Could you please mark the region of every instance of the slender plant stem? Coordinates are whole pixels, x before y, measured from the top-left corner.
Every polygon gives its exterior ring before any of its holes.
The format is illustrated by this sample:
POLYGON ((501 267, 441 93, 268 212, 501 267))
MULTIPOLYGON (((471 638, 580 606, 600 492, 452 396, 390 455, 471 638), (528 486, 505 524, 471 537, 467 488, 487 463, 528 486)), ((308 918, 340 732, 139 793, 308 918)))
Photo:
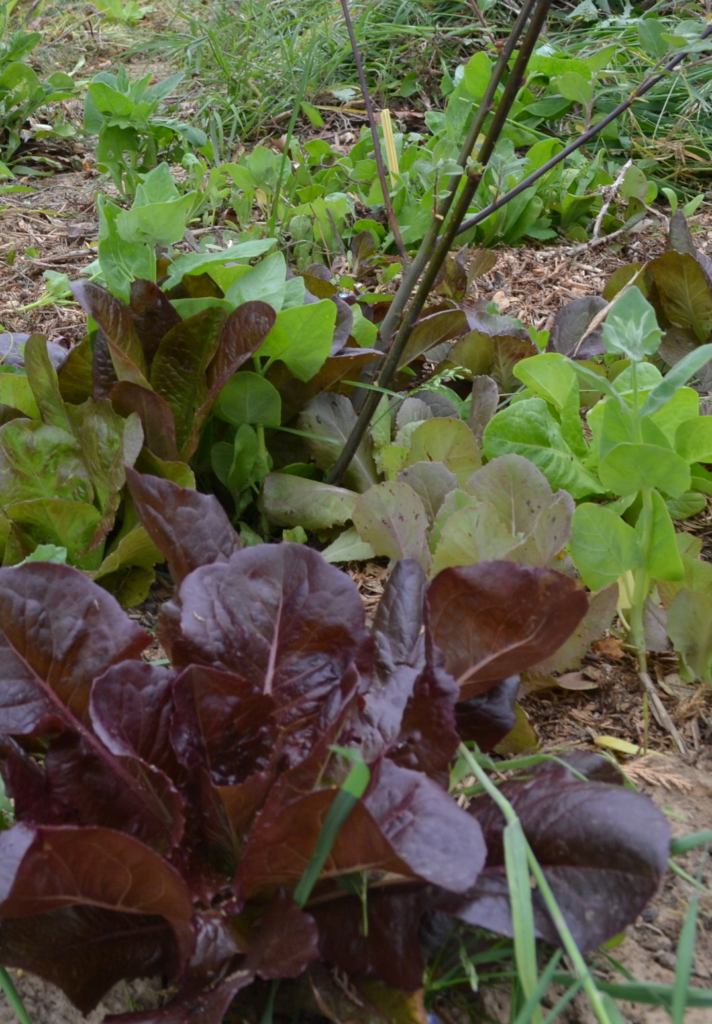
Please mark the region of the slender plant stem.
MULTIPOLYGON (((643 96, 689 55, 689 50, 676 55, 666 64, 660 73, 650 76, 641 83, 626 100, 622 102, 604 118, 585 132, 540 168, 527 177, 514 188, 469 219, 463 221, 456 234, 461 235, 486 219, 532 185, 568 156, 595 137, 600 131, 632 106, 634 102, 643 96)), ((698 41, 702 41, 712 34, 712 23, 701 34, 698 41)))
MULTIPOLYGON (((430 245, 426 250, 424 241, 418 254, 424 253, 423 264, 427 264, 405 319, 390 347, 379 376, 378 387, 387 388, 396 372, 407 342, 429 295, 441 267, 447 256, 461 220, 470 204, 504 126, 519 89, 527 63, 542 30, 552 0, 535 0, 534 11, 516 60, 478 155, 478 164, 467 173, 465 184, 457 196, 457 187, 450 193, 448 207, 458 195, 452 215, 440 234, 442 221, 435 224, 430 245), (435 252, 431 252, 431 245, 436 244, 435 252)), ((339 484, 368 427, 380 399, 378 392, 372 391, 367 394, 357 420, 335 464, 326 476, 328 483, 339 484)), ((483 115, 484 99, 478 112, 483 123, 487 110, 483 115)))
POLYGON ((372 102, 365 75, 349 9, 347 0, 341 0, 341 4, 361 87, 368 119, 373 139, 378 175, 383 195, 385 209, 397 249, 405 266, 409 262, 407 252, 400 231, 392 204, 381 150, 381 146, 372 102))

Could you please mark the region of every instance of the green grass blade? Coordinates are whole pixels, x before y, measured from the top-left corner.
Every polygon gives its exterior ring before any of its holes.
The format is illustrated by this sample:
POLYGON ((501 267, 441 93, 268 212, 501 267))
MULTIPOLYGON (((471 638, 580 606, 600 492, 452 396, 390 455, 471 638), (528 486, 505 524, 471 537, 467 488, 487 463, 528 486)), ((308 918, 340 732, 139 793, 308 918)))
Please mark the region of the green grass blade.
MULTIPOLYGON (((538 980, 536 986, 517 1015, 512 1024, 529 1024, 535 1011, 539 1008, 539 1004, 551 983, 562 955, 561 950, 556 950, 538 980)), ((548 1017, 541 1024, 546 1024, 548 1017)))
MULTIPOLYGON (((678 942, 676 966, 671 1012, 672 1024, 683 1024, 687 1005, 687 991, 692 972, 696 940, 697 924, 699 905, 699 888, 695 888, 693 892, 683 924, 678 942)), ((709 855, 708 849, 701 861, 698 877, 701 882, 709 855)))
POLYGON ((707 843, 712 843, 712 829, 698 832, 673 839, 670 848, 670 855, 673 857, 682 855, 694 849, 707 843))
POLYGON ((16 988, 12 979, 7 971, 4 967, 0 967, 0 984, 11 1006, 15 1013, 20 1024, 33 1024, 28 1014, 21 997, 16 988))
POLYGON ((358 763, 353 766, 341 788, 336 795, 323 823, 316 846, 309 862, 294 892, 294 901, 300 908, 305 905, 329 855, 338 834, 341 828, 367 787, 370 779, 369 767, 362 763, 358 763))

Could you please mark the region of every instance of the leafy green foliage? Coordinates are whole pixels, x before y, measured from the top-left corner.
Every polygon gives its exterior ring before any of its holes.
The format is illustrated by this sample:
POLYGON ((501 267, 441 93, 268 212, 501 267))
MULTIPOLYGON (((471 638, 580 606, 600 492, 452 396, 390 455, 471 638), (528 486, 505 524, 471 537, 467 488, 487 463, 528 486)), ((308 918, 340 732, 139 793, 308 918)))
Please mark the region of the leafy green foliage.
POLYGON ((101 72, 94 76, 86 94, 84 108, 84 127, 90 133, 98 136, 96 155, 99 168, 109 174, 121 194, 135 195, 141 180, 140 174, 154 169, 159 160, 180 161, 185 154, 207 143, 207 137, 203 131, 173 117, 162 116, 158 111, 184 77, 180 72, 151 86, 152 73, 148 73, 132 83, 125 68, 122 64, 117 74, 101 72))
MULTIPOLYGON (((588 602, 570 579, 555 572, 498 562, 444 571, 429 586, 415 562, 402 560, 392 575, 370 631, 356 584, 309 549, 292 543, 244 549, 215 500, 154 477, 131 473, 132 495, 141 522, 175 569, 180 588, 161 612, 160 637, 173 665, 159 668, 139 659, 149 639, 110 596, 69 566, 38 562, 0 571, 0 625, 3 675, 14 683, 1 711, 3 779, 14 805, 15 824, 0 835, 6 878, 0 894, 0 959, 55 981, 85 1014, 117 980, 162 972, 176 987, 164 1008, 118 1019, 130 1024, 188 1024, 198 1010, 207 1024, 219 1024, 235 995, 258 1015, 264 1010, 265 989, 255 981, 296 978, 322 961, 354 975, 372 975, 400 1000, 423 983, 420 923, 438 911, 476 923, 490 906, 488 927, 508 934, 513 913, 501 882, 501 819, 487 797, 463 811, 447 792, 448 766, 460 741, 458 710, 467 692, 467 718, 487 750, 511 725, 511 689, 501 680, 552 652, 580 621, 588 602), (506 688, 510 720, 485 695, 506 688), (67 971, 67 950, 80 941, 85 955, 67 971), (353 886, 368 900, 369 931, 363 929, 363 905, 353 886), (466 648, 453 606, 468 620, 466 648), (40 742, 42 763, 26 749, 40 742)), ((564 766, 507 783, 523 827, 582 950, 607 940, 638 914, 659 886, 670 844, 669 826, 647 798, 598 779, 606 764, 588 759, 585 783, 564 766), (600 891, 612 895, 600 913, 600 891)), ((537 908, 536 932, 551 941, 551 920, 537 908)))
MULTIPOLYGON (((28 136, 39 138, 46 136, 68 137, 74 133, 72 127, 58 119, 48 126, 29 128, 28 121, 39 111, 50 104, 73 97, 76 92, 75 82, 67 73, 55 71, 42 81, 28 60, 40 41, 40 33, 21 30, 5 32, 6 25, 4 12, 0 12, 0 177, 14 177, 11 167, 21 159, 21 146, 28 136)), ((25 166, 16 168, 24 173, 32 173, 32 168, 25 166)))

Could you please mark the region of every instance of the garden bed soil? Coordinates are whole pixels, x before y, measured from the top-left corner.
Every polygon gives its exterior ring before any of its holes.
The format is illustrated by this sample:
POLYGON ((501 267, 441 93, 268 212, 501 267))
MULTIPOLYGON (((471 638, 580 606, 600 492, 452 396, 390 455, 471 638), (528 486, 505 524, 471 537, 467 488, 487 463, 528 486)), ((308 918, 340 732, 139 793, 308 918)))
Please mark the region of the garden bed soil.
MULTIPOLYGON (((76 145, 73 155, 86 169, 58 174, 38 184, 32 193, 7 193, 2 210, 0 316, 1 330, 62 336, 76 342, 84 333, 85 315, 76 307, 43 306, 24 312, 21 307, 38 300, 44 289, 43 270, 50 269, 78 278, 80 269, 95 258, 97 228, 94 207, 98 179, 91 167, 91 155, 76 145)), ((496 268, 475 283, 475 298, 495 299, 501 310, 543 330, 559 308, 573 298, 601 292, 609 275, 621 264, 652 258, 664 250, 664 231, 650 222, 617 244, 577 246, 498 248, 496 268)), ((683 740, 686 753, 679 752, 670 734, 651 718, 648 755, 627 760, 625 771, 669 816, 675 835, 708 829, 712 821, 712 691, 708 688, 683 686, 675 675, 675 659, 657 655, 652 671, 666 707, 683 740)), ((607 735, 642 745, 645 733, 642 695, 632 660, 613 635, 593 647, 578 673, 581 689, 552 689, 530 694, 522 701, 543 748, 598 749, 596 739, 607 735)), ((659 895, 610 955, 638 980, 673 983, 676 944, 693 889, 689 883, 670 873, 659 895)), ((34 1024, 77 1024, 84 1019, 55 987, 29 975, 13 972, 34 1024)), ((691 985, 712 989, 712 867, 709 863, 699 907, 697 942, 691 985)), ((157 983, 142 982, 132 986, 118 985, 88 1019, 97 1024, 105 1014, 155 1006, 160 1000, 157 983)), ((375 608, 387 574, 382 564, 350 567, 370 614, 375 608)), ((509 1020, 506 993, 486 987, 473 1004, 494 1020, 509 1020)), ((623 1018, 631 1024, 662 1024, 670 1019, 664 1010, 623 1004, 623 1018)), ((151 630, 159 604, 170 594, 166 582, 158 582, 146 605, 130 614, 151 630)), ((583 995, 561 1015, 562 1024, 588 1024, 595 1019, 583 995)), ((707 557, 712 554, 712 515, 709 508, 686 526, 702 536, 707 557)), ((712 214, 705 213, 693 219, 701 228, 695 244, 712 256, 712 214)), ((464 1024, 456 1004, 447 1001, 436 1009, 444 1024, 464 1024)), ((677 861, 690 874, 696 877, 702 854, 698 850, 677 861)), ((709 1010, 688 1010, 685 1024, 708 1024, 709 1010)), ((0 993, 0 1024, 12 1024, 15 1014, 0 993)), ((146 654, 151 661, 164 656, 156 642, 146 654)))

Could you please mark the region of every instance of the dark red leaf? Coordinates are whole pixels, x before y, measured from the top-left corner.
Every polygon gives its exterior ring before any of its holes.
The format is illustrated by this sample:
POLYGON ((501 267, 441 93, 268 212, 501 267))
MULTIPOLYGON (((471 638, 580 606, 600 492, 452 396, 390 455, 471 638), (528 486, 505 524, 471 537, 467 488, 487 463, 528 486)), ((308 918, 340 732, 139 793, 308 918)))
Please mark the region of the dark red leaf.
POLYGON ((13 735, 40 735, 57 731, 58 700, 77 718, 86 720, 91 682, 113 664, 139 655, 149 642, 147 635, 123 612, 115 599, 76 569, 59 564, 29 563, 17 567, 0 569, 0 677, 4 681, 0 693, 0 731, 13 735))
POLYGON ((424 571, 415 559, 402 559, 397 562, 384 589, 373 623, 372 631, 376 645, 377 656, 384 672, 400 664, 413 664, 412 658, 421 632, 423 621, 423 609, 427 583, 424 571))
POLYGON ((179 964, 174 933, 166 920, 160 916, 117 912, 85 905, 72 906, 27 917, 6 918, 0 922, 0 956, 4 965, 29 970, 59 987, 83 1014, 88 1014, 111 987, 119 981, 158 975, 173 977, 178 974, 179 964))
POLYGON ((155 392, 128 381, 122 381, 111 388, 109 397, 116 412, 125 417, 136 411, 140 419, 144 433, 144 445, 157 457, 165 461, 179 461, 180 458, 175 439, 175 426, 172 412, 167 402, 155 392))
POLYGON ((163 291, 153 282, 146 280, 134 280, 131 286, 130 306, 131 316, 142 346, 147 366, 150 367, 161 340, 166 333, 180 322, 181 318, 163 291))
POLYGON ((514 708, 519 689, 520 682, 519 675, 514 675, 498 683, 479 695, 457 704, 455 711, 457 730, 462 740, 474 741, 483 752, 491 751, 509 733, 516 723, 514 708))
MULTIPOLYGON (((664 816, 647 797, 622 787, 598 782, 578 782, 566 767, 550 763, 542 767, 530 780, 505 782, 499 790, 511 802, 520 819, 527 838, 547 878, 559 906, 580 949, 590 950, 611 938, 633 921, 658 889, 666 869, 670 842, 670 828, 664 816)), ((459 904, 448 908, 467 923, 511 935, 511 918, 503 850, 504 817, 493 801, 485 797, 474 800, 468 811, 481 823, 487 843, 487 864, 471 893, 459 904)), ((535 919, 538 934, 547 941, 558 945, 558 935, 538 892, 534 891, 535 919)))
MULTIPOLYGON (((127 914, 160 916, 170 923, 176 941, 180 964, 188 961, 194 945, 192 900, 183 880, 162 857, 136 839, 113 830, 101 828, 28 828, 23 825, 16 825, 0 835, 0 916, 4 919, 40 915, 70 907, 90 907, 127 914)), ((28 960, 32 955, 31 948, 27 952, 28 960)))
POLYGON ((117 829, 141 840, 167 856, 180 841, 184 828, 183 802, 176 788, 161 770, 134 757, 117 757, 112 755, 90 735, 67 731, 52 742, 44 760, 45 784, 49 803, 55 814, 59 813, 63 823, 85 826, 94 825, 117 829))
POLYGON ((179 583, 196 568, 218 561, 225 561, 240 548, 239 538, 222 507, 214 496, 181 487, 167 480, 139 473, 127 467, 127 482, 140 520, 150 537, 165 557, 174 581, 179 583))
POLYGON ((226 320, 219 338, 215 355, 209 367, 208 376, 210 391, 219 391, 229 378, 254 354, 274 326, 276 314, 273 308, 267 303, 260 301, 249 301, 237 307, 226 320))
POLYGON ((480 828, 468 828, 465 823, 468 816, 443 789, 422 773, 400 767, 386 758, 373 770, 371 784, 362 802, 398 856, 420 878, 453 892, 464 892, 473 885, 485 862, 486 848, 480 828))
POLYGON ((303 911, 282 891, 270 902, 260 923, 256 938, 251 941, 244 967, 263 979, 286 978, 298 977, 312 961, 319 957, 318 930, 313 917, 303 911))
POLYGON ((250 775, 266 770, 272 760, 277 740, 277 727, 272 719, 275 703, 272 697, 264 694, 235 674, 197 665, 189 666, 174 683, 175 712, 172 722, 173 744, 183 764, 189 767, 205 765, 214 783, 224 787, 244 782, 250 775))
POLYGON ((201 567, 183 580, 176 604, 164 606, 159 624, 162 641, 177 668, 197 663, 237 674, 261 692, 275 699, 275 717, 281 732, 291 734, 284 751, 292 765, 304 758, 328 723, 338 717, 355 684, 348 672, 353 661, 370 657, 371 646, 362 603, 355 584, 335 567, 328 565, 315 551, 298 544, 287 543, 247 548, 232 555, 229 561, 201 567))
POLYGON ((98 323, 99 335, 94 346, 95 360, 100 361, 94 366, 95 398, 106 397, 116 380, 127 380, 148 387, 146 362, 139 336, 134 325, 129 307, 113 296, 105 289, 91 281, 75 281, 71 286, 71 290, 78 303, 98 323), (102 394, 96 394, 97 385, 102 394), (109 361, 105 358, 108 353, 109 361), (112 381, 112 367, 114 377, 112 381))
POLYGON ((432 901, 428 891, 422 887, 400 886, 389 890, 369 892, 367 906, 368 935, 364 934, 364 906, 357 897, 347 896, 310 908, 319 928, 321 954, 323 959, 351 975, 378 978, 388 984, 407 991, 413 991, 422 987, 425 966, 419 936, 419 926, 423 915, 430 907, 432 901))
POLYGON ((226 319, 225 309, 213 306, 202 310, 181 321, 163 336, 151 366, 150 383, 154 390, 166 400, 172 412, 175 424, 176 442, 185 459, 191 455, 197 442, 193 429, 196 414, 205 401, 208 389, 206 378, 207 368, 215 353, 222 328, 226 319))
POLYGON ((178 763, 171 743, 170 732, 173 710, 172 684, 177 674, 168 669, 136 660, 123 662, 109 669, 95 681, 91 694, 90 712, 93 729, 106 748, 118 756, 138 757, 144 762, 159 768, 175 781, 181 781, 184 774, 178 763))
POLYGON ((547 345, 547 351, 560 353, 573 356, 574 352, 577 359, 590 359, 605 352, 601 329, 595 329, 582 343, 581 340, 591 321, 607 304, 605 299, 595 295, 574 299, 561 308, 556 314, 547 345))
POLYGON ((429 588, 427 597, 434 641, 444 654, 447 670, 457 679, 463 700, 476 696, 504 678, 523 671, 554 653, 574 630, 586 613, 588 602, 586 595, 570 578, 552 570, 525 566, 505 561, 489 561, 466 567, 445 569, 436 576, 429 588))

